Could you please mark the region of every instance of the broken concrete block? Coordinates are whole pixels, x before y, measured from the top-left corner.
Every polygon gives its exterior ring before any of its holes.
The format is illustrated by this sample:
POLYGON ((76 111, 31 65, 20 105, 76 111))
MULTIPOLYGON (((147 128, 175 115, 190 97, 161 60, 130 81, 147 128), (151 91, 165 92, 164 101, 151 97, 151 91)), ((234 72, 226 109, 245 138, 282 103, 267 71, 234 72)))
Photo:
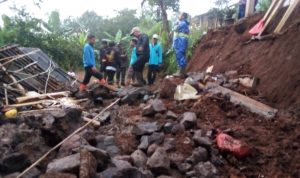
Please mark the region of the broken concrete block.
POLYGON ((163 148, 157 148, 155 152, 153 154, 148 160, 147 162, 147 166, 155 173, 160 174, 168 173, 170 168, 170 161, 166 152, 163 148))
POLYGON ((48 164, 47 168, 47 172, 61 172, 76 173, 79 171, 80 161, 80 153, 78 153, 62 158, 53 160, 53 161, 48 164))
POLYGON ((139 150, 137 150, 131 154, 131 157, 133 161, 134 166, 138 167, 139 168, 144 168, 146 167, 147 159, 148 159, 146 155, 143 151, 139 150))
POLYGON ((96 176, 97 170, 97 161, 93 155, 88 150, 84 149, 83 148, 80 152, 80 173, 79 171, 80 178, 92 178, 96 176))
POLYGON ((184 125, 185 128, 188 129, 192 128, 196 126, 197 118, 196 114, 193 112, 186 112, 183 114, 183 118, 180 123, 183 125, 184 125))

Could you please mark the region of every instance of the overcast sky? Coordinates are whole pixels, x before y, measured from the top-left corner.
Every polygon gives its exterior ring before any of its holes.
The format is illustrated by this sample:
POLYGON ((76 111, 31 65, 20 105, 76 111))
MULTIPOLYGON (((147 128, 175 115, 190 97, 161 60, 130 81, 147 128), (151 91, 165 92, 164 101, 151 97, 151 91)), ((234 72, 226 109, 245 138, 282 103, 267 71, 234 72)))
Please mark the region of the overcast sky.
MULTIPOLYGON (((34 16, 46 19, 47 15, 50 11, 57 10, 60 12, 62 19, 66 18, 70 16, 74 17, 78 17, 86 11, 95 11, 98 15, 111 17, 115 15, 115 10, 120 10, 125 8, 134 9, 140 9, 141 0, 42 0, 43 2, 40 9, 32 4, 34 0, 8 0, 7 2, 0 4, 0 15, 5 14, 12 15, 12 11, 9 8, 15 4, 17 7, 26 6, 27 10, 34 16)), ((193 16, 201 14, 207 12, 213 5, 213 0, 181 0, 180 4, 181 6, 181 11, 187 12, 193 16)))

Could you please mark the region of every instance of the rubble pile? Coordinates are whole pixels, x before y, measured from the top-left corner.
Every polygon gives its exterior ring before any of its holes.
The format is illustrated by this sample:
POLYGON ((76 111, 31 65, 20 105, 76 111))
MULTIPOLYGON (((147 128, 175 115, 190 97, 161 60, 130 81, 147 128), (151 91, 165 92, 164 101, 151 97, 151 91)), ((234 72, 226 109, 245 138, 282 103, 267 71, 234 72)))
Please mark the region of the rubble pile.
MULTIPOLYGON (((276 145, 272 149, 277 154, 270 157, 265 148, 275 140, 266 138, 272 135, 279 126, 267 118, 274 118, 278 111, 272 109, 275 113, 270 117, 254 112, 245 105, 235 103, 230 99, 232 93, 215 92, 215 86, 223 87, 233 92, 245 93, 253 99, 257 99, 257 93, 253 84, 253 77, 248 76, 246 84, 239 81, 246 76, 241 76, 235 71, 229 71, 223 74, 215 75, 208 73, 190 73, 188 79, 184 80, 168 77, 162 80, 161 91, 168 85, 173 86, 173 97, 177 91, 176 89, 179 85, 188 84, 196 89, 198 98, 179 100, 175 100, 167 95, 163 95, 155 89, 127 87, 115 92, 97 84, 92 86, 86 96, 89 96, 79 105, 66 105, 54 108, 50 106, 37 110, 26 110, 19 113, 16 118, 1 119, 0 133, 1 139, 0 175, 6 178, 16 177, 45 153, 86 123, 97 117, 90 125, 66 141, 38 164, 21 177, 60 177, 73 178, 77 177, 88 178, 98 177, 103 178, 156 178, 177 178, 245 176, 270 175, 276 174, 287 175, 279 170, 275 172, 268 172, 272 159, 276 159, 282 153, 276 145), (122 99, 108 110, 99 115, 104 107, 113 102, 115 97, 122 99)), ((73 92, 72 96, 79 96, 73 92)), ((298 147, 292 150, 297 151, 298 147)))

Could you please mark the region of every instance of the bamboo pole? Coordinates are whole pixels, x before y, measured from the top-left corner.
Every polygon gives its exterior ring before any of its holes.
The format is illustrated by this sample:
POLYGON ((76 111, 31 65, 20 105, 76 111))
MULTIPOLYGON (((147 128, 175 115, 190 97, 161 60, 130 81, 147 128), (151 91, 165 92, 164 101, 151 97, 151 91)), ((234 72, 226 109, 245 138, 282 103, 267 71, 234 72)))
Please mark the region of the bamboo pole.
POLYGON ((72 137, 84 129, 89 125, 95 121, 96 121, 96 119, 106 111, 119 102, 120 98, 116 100, 115 101, 105 108, 97 115, 92 119, 89 121, 84 125, 76 130, 70 135, 63 140, 51 149, 35 162, 21 173, 15 178, 20 178, 30 170, 37 165, 50 154, 50 153, 58 148, 64 143, 72 137))

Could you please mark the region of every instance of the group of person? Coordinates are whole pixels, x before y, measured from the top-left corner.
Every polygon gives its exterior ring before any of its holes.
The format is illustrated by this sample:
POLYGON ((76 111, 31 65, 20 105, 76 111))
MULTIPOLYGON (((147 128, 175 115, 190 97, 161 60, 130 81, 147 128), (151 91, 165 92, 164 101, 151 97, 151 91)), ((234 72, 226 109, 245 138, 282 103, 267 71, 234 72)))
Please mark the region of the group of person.
MULTIPOLYGON (((155 83, 157 72, 158 74, 159 69, 163 63, 163 52, 162 47, 159 41, 159 37, 156 33, 152 36, 151 43, 147 34, 141 32, 140 27, 134 27, 130 33, 131 38, 130 42, 131 50, 130 61, 128 56, 127 51, 122 43, 115 44, 114 42, 107 40, 101 40, 101 47, 99 51, 100 69, 99 71, 96 67, 96 63, 94 51, 94 46, 96 42, 96 37, 91 34, 87 36, 87 42, 83 49, 83 63, 85 71, 85 75, 83 81, 80 86, 80 90, 82 91, 86 90, 88 84, 92 76, 98 79, 100 84, 104 84, 122 86, 129 85, 131 84, 136 87, 140 87, 146 85, 152 85, 155 83), (148 62, 147 83, 143 76, 144 68, 148 62)), ((188 45, 189 25, 187 20, 188 16, 187 13, 182 13, 179 17, 178 21, 174 26, 173 30, 174 34, 173 46, 175 50, 177 62, 179 69, 175 76, 185 76, 186 58, 186 53, 188 45)))

